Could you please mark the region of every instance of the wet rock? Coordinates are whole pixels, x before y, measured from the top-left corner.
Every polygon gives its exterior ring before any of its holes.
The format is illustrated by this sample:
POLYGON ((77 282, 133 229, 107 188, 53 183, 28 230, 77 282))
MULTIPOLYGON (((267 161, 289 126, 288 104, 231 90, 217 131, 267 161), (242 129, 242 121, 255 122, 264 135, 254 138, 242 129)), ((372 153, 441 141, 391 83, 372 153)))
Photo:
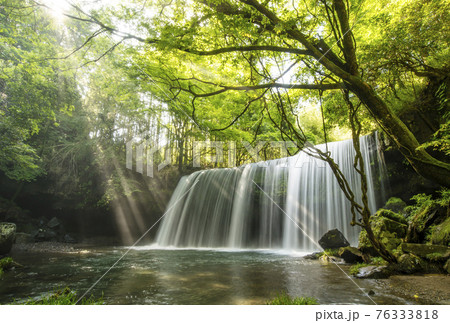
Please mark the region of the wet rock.
POLYGON ((311 254, 309 254, 303 257, 304 259, 308 259, 313 260, 319 259, 319 257, 320 257, 322 253, 320 252, 315 252, 311 254))
POLYGON ((428 245, 422 244, 406 243, 402 243, 401 246, 402 251, 406 253, 410 253, 420 257, 427 257, 430 255, 435 255, 437 259, 439 254, 441 259, 447 259, 450 255, 450 247, 442 245, 428 245))
POLYGON ((354 247, 349 246, 340 249, 338 254, 345 262, 350 263, 354 263, 363 262, 363 256, 362 252, 358 249, 354 247))
POLYGON ((59 221, 56 217, 54 217, 47 223, 47 227, 51 228, 52 229, 59 227, 61 223, 59 221))
POLYGON ((318 242, 320 246, 324 249, 338 249, 342 247, 345 247, 350 245, 349 243, 342 233, 337 229, 332 229, 334 230, 330 230, 322 236, 318 242))
POLYGON ((2 222, 1 224, 0 222, 0 255, 4 255, 10 252, 11 249, 15 238, 16 227, 17 226, 13 223, 2 222))
POLYGON ((361 278, 368 279, 368 278, 375 279, 381 279, 389 277, 390 274, 387 268, 387 266, 367 266, 365 267, 361 267, 356 275, 357 278, 361 278))

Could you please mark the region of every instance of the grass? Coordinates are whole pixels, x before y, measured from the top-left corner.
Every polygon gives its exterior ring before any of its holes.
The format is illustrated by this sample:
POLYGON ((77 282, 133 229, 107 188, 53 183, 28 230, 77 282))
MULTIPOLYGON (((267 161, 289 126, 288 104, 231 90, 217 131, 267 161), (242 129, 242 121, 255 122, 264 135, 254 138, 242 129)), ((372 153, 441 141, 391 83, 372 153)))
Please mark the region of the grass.
MULTIPOLYGON (((30 299, 23 303, 18 303, 15 301, 11 304, 18 305, 18 304, 23 305, 75 305, 78 299, 76 293, 67 287, 60 290, 55 291, 54 293, 49 296, 36 300, 30 299)), ((89 298, 84 298, 77 304, 82 305, 104 305, 103 296, 96 300, 92 294, 89 298)))
POLYGON ((267 305, 317 305, 319 304, 317 300, 318 299, 307 297, 297 297, 293 298, 287 294, 283 293, 278 295, 273 299, 269 300, 266 304, 267 305))

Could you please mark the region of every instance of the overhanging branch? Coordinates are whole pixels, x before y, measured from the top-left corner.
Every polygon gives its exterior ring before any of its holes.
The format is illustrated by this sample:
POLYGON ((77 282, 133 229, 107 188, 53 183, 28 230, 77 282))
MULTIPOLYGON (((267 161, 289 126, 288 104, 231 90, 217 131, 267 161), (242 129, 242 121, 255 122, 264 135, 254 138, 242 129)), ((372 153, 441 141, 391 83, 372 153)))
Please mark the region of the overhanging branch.
POLYGON ((196 93, 191 89, 175 88, 175 87, 171 89, 179 89, 188 92, 192 94, 196 97, 209 97, 223 93, 229 91, 253 91, 263 89, 275 88, 294 89, 317 90, 323 90, 321 91, 330 90, 344 89, 345 87, 343 83, 336 83, 314 84, 293 84, 277 83, 276 82, 272 83, 261 84, 250 86, 230 86, 216 85, 222 88, 216 91, 205 93, 196 93))
POLYGON ((185 48, 180 50, 190 53, 203 56, 209 56, 232 52, 239 52, 260 51, 264 51, 279 52, 295 54, 300 55, 307 55, 311 56, 312 52, 308 50, 304 49, 300 49, 280 47, 276 46, 265 45, 255 46, 235 46, 206 51, 191 49, 187 49, 185 48))

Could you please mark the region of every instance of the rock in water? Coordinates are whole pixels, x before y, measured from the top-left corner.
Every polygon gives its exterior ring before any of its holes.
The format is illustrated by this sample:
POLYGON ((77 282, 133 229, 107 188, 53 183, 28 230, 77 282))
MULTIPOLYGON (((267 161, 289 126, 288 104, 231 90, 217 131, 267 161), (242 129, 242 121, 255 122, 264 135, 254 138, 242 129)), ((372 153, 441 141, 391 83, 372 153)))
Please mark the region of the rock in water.
POLYGON ((3 255, 9 253, 12 247, 14 241, 16 229, 16 225, 13 223, 2 222, 4 223, 0 223, 0 255, 3 255))
POLYGON ((354 263, 363 262, 363 259, 361 251, 354 247, 352 247, 348 246, 348 247, 341 248, 339 251, 339 257, 343 258, 347 263, 354 263))
POLYGON ((349 243, 342 233, 337 229, 332 229, 334 230, 330 230, 322 236, 318 242, 320 246, 324 249, 338 249, 342 247, 346 247, 350 245, 349 243))
POLYGON ((381 279, 389 277, 389 274, 387 270, 387 266, 367 266, 359 269, 358 273, 356 275, 357 278, 366 278, 377 279, 381 279))

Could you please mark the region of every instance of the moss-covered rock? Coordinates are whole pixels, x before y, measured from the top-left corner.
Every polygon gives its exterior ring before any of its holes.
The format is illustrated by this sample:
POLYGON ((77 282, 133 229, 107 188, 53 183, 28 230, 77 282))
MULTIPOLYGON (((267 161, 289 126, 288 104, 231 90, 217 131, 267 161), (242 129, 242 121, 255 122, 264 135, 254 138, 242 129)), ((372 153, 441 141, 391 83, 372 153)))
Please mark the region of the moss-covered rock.
POLYGON ((384 207, 382 208, 384 209, 392 211, 396 213, 403 213, 404 210, 407 205, 403 200, 397 197, 391 197, 386 203, 384 207))
POLYGON ((444 259, 448 258, 450 255, 450 247, 445 246, 441 245, 432 245, 420 244, 406 243, 402 243, 401 249, 404 253, 408 253, 413 254, 420 257, 429 258, 439 258, 437 255, 441 255, 440 258, 444 259))
MULTIPOLYGON (((391 211, 390 210, 380 209, 377 213, 370 218, 370 224, 374 234, 386 247, 391 252, 399 246, 403 241, 402 239, 405 237, 407 229, 406 221, 402 216, 391 211)), ((362 230, 359 237, 359 245, 358 247, 363 253, 376 256, 377 254, 368 238, 365 230, 362 230)))
POLYGON ((433 244, 450 246, 450 217, 449 217, 442 223, 438 225, 433 228, 431 237, 431 241, 433 244))
POLYGON ((383 217, 402 224, 407 225, 408 223, 406 218, 400 214, 395 212, 391 210, 385 209, 382 208, 381 210, 380 208, 374 216, 377 217, 383 217))
POLYGON ((398 262, 396 265, 397 270, 402 273, 409 274, 424 271, 426 267, 427 267, 425 262, 419 257, 415 255, 411 254, 404 254, 399 257, 398 262))

